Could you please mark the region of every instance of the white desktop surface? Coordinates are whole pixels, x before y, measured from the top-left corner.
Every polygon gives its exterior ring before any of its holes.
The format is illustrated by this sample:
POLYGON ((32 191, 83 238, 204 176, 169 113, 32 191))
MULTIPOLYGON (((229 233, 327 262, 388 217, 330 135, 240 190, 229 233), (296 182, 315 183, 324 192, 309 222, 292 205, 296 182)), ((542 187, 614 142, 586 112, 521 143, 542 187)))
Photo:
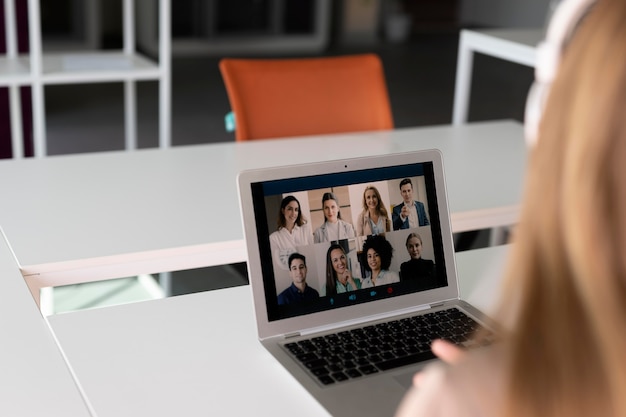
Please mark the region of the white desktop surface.
POLYGON ((42 279, 48 274, 55 279, 70 275, 87 276, 86 267, 101 278, 148 273, 245 261, 246 257, 236 189, 236 174, 245 169, 435 148, 441 149, 444 158, 453 230, 460 231, 513 224, 517 219, 527 152, 523 139, 522 124, 512 121, 499 121, 456 126, 436 126, 305 138, 202 145, 146 150, 48 157, 44 159, 0 160, 0 187, 3 191, 3 203, 0 207, 0 221, 25 275, 42 279), (126 264, 126 270, 108 269, 111 264, 126 264))
MULTIPOLYGON (((48 320, 80 382, 99 417, 152 416, 272 416, 319 416, 328 414, 278 363, 259 343, 256 336, 250 287, 238 287, 133 304, 50 316, 48 320)), ((503 263, 508 251, 508 245, 457 253, 461 296, 484 311, 490 311, 497 296, 503 263)))
POLYGON ((0 416, 12 417, 27 416, 44 416, 85 417, 91 415, 46 321, 37 309, 8 246, 0 233, 0 416))

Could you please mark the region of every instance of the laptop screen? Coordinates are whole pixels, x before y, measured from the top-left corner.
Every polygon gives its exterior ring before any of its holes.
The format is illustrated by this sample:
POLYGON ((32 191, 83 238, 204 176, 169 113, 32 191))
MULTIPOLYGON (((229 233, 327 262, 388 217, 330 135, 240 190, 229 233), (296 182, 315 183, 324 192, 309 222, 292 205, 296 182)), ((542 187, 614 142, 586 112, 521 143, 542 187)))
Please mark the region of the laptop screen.
POLYGON ((254 182, 250 183, 268 322, 352 306, 448 286, 433 163, 427 162, 254 182))

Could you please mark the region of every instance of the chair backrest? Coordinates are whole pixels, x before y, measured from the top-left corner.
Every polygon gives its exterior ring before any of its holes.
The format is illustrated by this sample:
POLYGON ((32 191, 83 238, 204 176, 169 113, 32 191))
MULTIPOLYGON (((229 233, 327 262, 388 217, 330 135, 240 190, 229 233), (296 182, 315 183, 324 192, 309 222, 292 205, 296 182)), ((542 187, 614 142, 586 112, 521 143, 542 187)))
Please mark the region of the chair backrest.
POLYGON ((236 141, 258 139, 360 131, 393 129, 393 119, 382 64, 378 56, 371 54, 349 56, 293 59, 222 59, 219 65, 225 84, 231 107, 235 115, 236 141))

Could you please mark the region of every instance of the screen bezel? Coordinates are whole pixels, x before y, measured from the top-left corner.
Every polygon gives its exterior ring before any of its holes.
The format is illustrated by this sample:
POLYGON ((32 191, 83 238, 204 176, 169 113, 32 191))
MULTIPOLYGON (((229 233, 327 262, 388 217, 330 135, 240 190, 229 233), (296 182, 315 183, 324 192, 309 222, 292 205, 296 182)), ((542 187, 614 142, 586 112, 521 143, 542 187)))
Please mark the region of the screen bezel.
POLYGON ((458 286, 443 166, 441 153, 437 150, 428 150, 379 156, 273 168, 240 172, 238 180, 244 235, 248 252, 248 267, 250 283, 253 295, 260 339, 278 335, 304 331, 309 328, 331 327, 340 322, 344 323, 370 316, 379 316, 399 310, 418 309, 425 305, 452 299, 458 299, 458 286), (264 243, 267 238, 267 230, 263 230, 263 235, 259 235, 259 224, 266 221, 266 213, 255 211, 253 193, 256 184, 314 176, 355 173, 360 171, 420 164, 432 163, 432 177, 433 183, 428 195, 430 208, 438 222, 431 222, 431 229, 434 243, 441 246, 441 252, 437 259, 437 268, 445 272, 447 286, 383 299, 378 299, 374 302, 359 303, 302 315, 280 318, 273 316, 271 310, 266 307, 266 294, 276 293, 276 287, 268 284, 268 268, 263 266, 261 259, 268 254, 264 243))

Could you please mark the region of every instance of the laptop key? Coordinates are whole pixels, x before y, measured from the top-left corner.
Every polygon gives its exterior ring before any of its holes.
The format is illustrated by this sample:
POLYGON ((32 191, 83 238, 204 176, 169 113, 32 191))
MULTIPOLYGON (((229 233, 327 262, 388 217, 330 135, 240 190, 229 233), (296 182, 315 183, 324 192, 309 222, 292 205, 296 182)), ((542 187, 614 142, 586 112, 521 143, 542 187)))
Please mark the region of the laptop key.
POLYGON ((335 380, 339 382, 344 381, 350 379, 342 372, 336 372, 338 373, 333 373, 332 376, 335 380))
POLYGON ((305 365, 307 368, 312 370, 313 369, 318 368, 325 367, 327 364, 326 360, 322 359, 316 359, 305 363, 305 365))
POLYGON ((374 366, 370 365, 366 365, 359 368, 358 368, 361 373, 365 375, 374 374, 372 373, 377 373, 378 371, 374 366))
POLYGON ((376 367, 383 371, 407 365, 413 364, 432 359, 437 357, 430 351, 426 352, 422 352, 402 357, 396 358, 391 359, 376 363, 375 364, 376 367))
POLYGON ((318 356, 314 353, 303 353, 296 356, 297 359, 302 362, 307 362, 318 359, 318 356))
POLYGON ((325 375, 318 378, 318 380, 324 385, 329 385, 335 383, 335 381, 332 377, 328 375, 325 375))
POLYGON ((345 361, 343 364, 344 367, 347 368, 355 368, 356 366, 356 364, 352 361, 345 361))
POLYGON ((329 371, 325 368, 316 368, 311 370, 311 372, 315 375, 319 377, 319 376, 328 375, 329 373, 329 371))

